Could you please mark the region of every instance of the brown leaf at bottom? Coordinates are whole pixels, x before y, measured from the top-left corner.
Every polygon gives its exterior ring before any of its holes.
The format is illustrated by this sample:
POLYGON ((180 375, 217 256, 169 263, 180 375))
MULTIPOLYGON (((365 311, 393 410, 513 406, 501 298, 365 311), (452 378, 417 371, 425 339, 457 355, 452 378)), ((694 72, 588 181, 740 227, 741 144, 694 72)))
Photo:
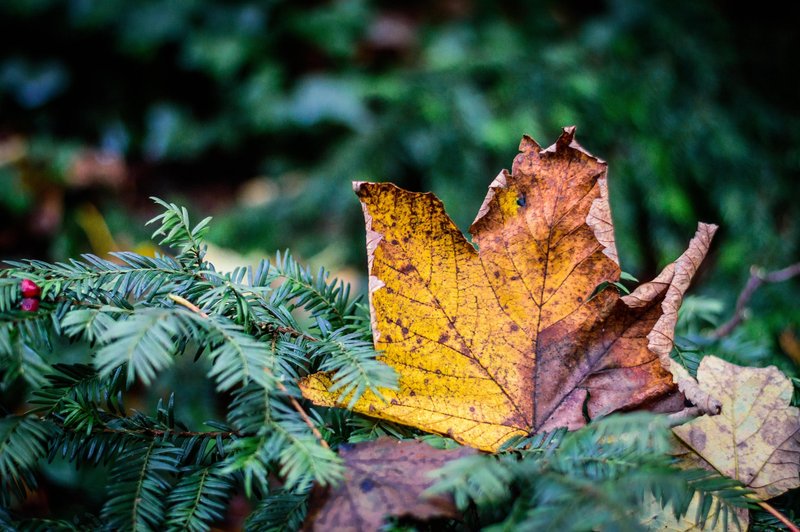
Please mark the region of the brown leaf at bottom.
POLYGON ((315 492, 310 503, 309 513, 304 529, 316 531, 370 531, 379 529, 387 516, 408 516, 423 520, 434 518, 453 518, 458 515, 453 501, 444 496, 423 496, 423 492, 434 483, 426 474, 453 460, 475 453, 474 449, 464 448, 445 450, 436 449, 425 443, 414 440, 399 441, 391 438, 381 438, 377 440, 343 447, 339 453, 346 467, 345 481, 337 487, 315 492))

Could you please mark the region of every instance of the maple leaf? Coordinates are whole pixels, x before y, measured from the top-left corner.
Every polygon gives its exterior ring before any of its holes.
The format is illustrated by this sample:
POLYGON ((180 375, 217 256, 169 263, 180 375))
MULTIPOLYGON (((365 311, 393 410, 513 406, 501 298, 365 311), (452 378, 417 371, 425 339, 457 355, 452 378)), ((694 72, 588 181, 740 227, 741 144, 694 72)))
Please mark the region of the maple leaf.
POLYGON ((708 355, 701 360, 697 375, 700 387, 720 400, 722 405, 721 413, 716 416, 701 416, 672 430, 696 455, 689 461, 698 462, 700 466, 715 469, 722 474, 740 481, 762 499, 770 499, 800 485, 800 409, 790 406, 793 389, 791 382, 776 367, 758 368, 741 367, 708 355))
MULTIPOLYGON (((606 185, 606 163, 590 155, 574 139, 574 128, 566 128, 555 144, 545 150, 526 135, 510 172, 504 171, 494 180, 470 230, 475 246, 462 235, 433 194, 408 192, 388 183, 354 183, 366 217, 370 302, 375 346, 399 375, 399 389, 382 391, 383 398, 367 391, 354 405, 354 411, 447 435, 464 444, 493 451, 507 438, 561 427, 578 428, 592 418, 621 410, 648 408, 658 411, 674 411, 683 407, 683 398, 673 383, 670 356, 674 325, 682 297, 717 227, 701 223, 685 254, 653 280, 622 299, 615 290, 605 290, 590 298, 598 284, 618 281, 620 275, 606 185)), ((303 395, 319 405, 334 406, 343 398, 330 391, 330 376, 320 372, 300 382, 303 395)), ((683 390, 695 402, 698 391, 688 374, 681 374, 683 390)))
POLYGON ((429 473, 444 466, 447 462, 475 453, 473 449, 464 447, 446 450, 436 449, 425 443, 415 440, 398 441, 392 438, 384 437, 373 441, 340 447, 339 453, 346 467, 345 479, 338 487, 315 491, 310 502, 310 509, 305 526, 305 530, 332 530, 343 531, 379 530, 386 516, 409 516, 422 520, 434 518, 453 518, 457 516, 457 510, 452 500, 448 496, 423 494, 434 482, 429 473))

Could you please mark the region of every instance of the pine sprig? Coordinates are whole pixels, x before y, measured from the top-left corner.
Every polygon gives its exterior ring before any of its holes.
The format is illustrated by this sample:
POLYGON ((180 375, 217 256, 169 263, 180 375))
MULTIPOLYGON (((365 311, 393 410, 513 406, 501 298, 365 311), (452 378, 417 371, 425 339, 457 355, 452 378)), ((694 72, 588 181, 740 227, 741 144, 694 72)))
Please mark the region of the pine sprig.
POLYGON ((112 528, 118 530, 158 530, 165 517, 165 499, 170 487, 169 476, 178 473, 181 454, 181 449, 154 439, 130 442, 117 458, 111 472, 107 489, 110 497, 102 509, 101 518, 112 528))
POLYGON ((177 259, 183 263, 192 262, 199 266, 202 264, 206 251, 203 241, 208 231, 211 217, 207 217, 193 227, 190 222, 188 211, 185 207, 180 207, 173 203, 168 203, 158 198, 152 197, 153 201, 164 208, 164 212, 148 221, 148 225, 153 223, 160 222, 160 226, 153 232, 152 239, 161 238, 157 243, 178 249, 177 259))
POLYGON ((413 437, 414 433, 413 429, 375 418, 370 418, 357 415, 354 415, 347 419, 349 432, 348 443, 355 443, 374 440, 378 438, 386 436, 398 439, 405 439, 413 437))
POLYGON ((287 252, 282 255, 277 254, 274 270, 274 276, 285 279, 291 293, 297 296, 294 305, 307 311, 317 320, 323 322, 317 325, 324 330, 340 329, 348 326, 350 321, 349 317, 354 316, 358 310, 359 298, 351 299, 349 285, 337 279, 329 280, 330 273, 321 267, 316 276, 312 274, 310 268, 302 266, 291 258, 291 254, 287 252))
POLYGON ((166 525, 167 530, 201 532, 209 529, 211 523, 222 520, 226 509, 227 502, 234 487, 234 479, 223 473, 218 465, 204 467, 200 466, 191 466, 184 468, 181 472, 183 476, 179 482, 174 486, 167 499, 166 504, 170 510, 166 525))
POLYGON ((272 439, 278 459, 280 476, 284 478, 287 489, 291 490, 304 491, 310 488, 312 482, 325 486, 336 483, 343 477, 344 469, 340 458, 327 444, 323 444, 317 436, 309 433, 307 422, 298 420, 291 406, 276 402, 273 408, 275 422, 271 425, 272 439))
POLYGON ((273 372, 275 367, 275 352, 270 344, 255 339, 251 336, 244 333, 242 327, 221 316, 210 316, 200 319, 196 315, 192 317, 196 325, 203 328, 207 335, 209 345, 208 356, 212 361, 212 367, 208 375, 216 379, 218 391, 227 391, 238 385, 246 385, 252 381, 268 391, 274 387, 276 377, 273 372))
POLYGON ((129 252, 115 252, 110 254, 116 261, 111 261, 89 254, 82 255, 83 261, 72 259, 66 262, 50 263, 38 260, 6 261, 11 269, 0 272, 0 276, 18 280, 25 278, 35 280, 42 288, 42 298, 60 299, 87 304, 115 303, 129 297, 136 299, 145 299, 160 292, 158 288, 166 284, 187 289, 195 279, 195 272, 185 269, 174 259, 167 257, 147 257, 129 252))
POLYGON ((673 349, 671 353, 671 358, 676 361, 687 370, 692 377, 696 377, 697 371, 704 354, 699 346, 684 338, 679 337, 675 340, 673 349))
POLYGON ((246 521, 245 530, 249 532, 279 532, 289 530, 300 530, 307 511, 308 494, 289 491, 281 489, 268 494, 246 521))
POLYGON ((12 497, 22 500, 28 491, 36 488, 36 478, 34 473, 39 461, 47 454, 47 444, 53 430, 51 424, 43 423, 33 416, 8 416, 0 419, 0 505, 7 505, 11 503, 12 497))
POLYGON ((233 396, 227 416, 229 425, 241 433, 253 435, 271 422, 271 412, 269 392, 264 388, 253 383, 249 383, 233 392, 233 396))
POLYGON ((98 308, 77 308, 69 310, 61 320, 61 325, 66 335, 71 338, 82 340, 91 345, 96 343, 107 334, 108 330, 115 324, 116 309, 104 308, 100 307, 98 308))
POLYGON ((14 309, 19 298, 19 279, 7 278, 0 278, 0 313, 4 314, 14 309))
POLYGON ((346 407, 351 409, 365 391, 370 390, 379 398, 383 398, 379 390, 383 388, 396 389, 398 381, 396 373, 388 366, 376 360, 374 348, 371 343, 363 340, 360 333, 335 331, 323 338, 310 343, 312 357, 321 359, 319 370, 329 372, 333 383, 329 391, 338 391, 341 400, 347 400, 346 407))
POLYGON ((11 310, 0 317, 0 370, 4 370, 0 385, 0 389, 5 389, 18 379, 23 378, 29 386, 34 387, 42 385, 49 370, 48 354, 52 351, 53 337, 59 334, 60 330, 57 317, 53 311, 44 309, 34 313, 11 310))
MULTIPOLYGON (((142 307, 124 315, 110 324, 98 341, 103 347, 96 352, 95 364, 102 377, 109 377, 118 367, 126 366, 126 380, 129 387, 137 378, 147 385, 151 384, 158 372, 172 365, 175 357, 181 350, 182 340, 194 334, 194 323, 189 313, 181 309, 142 307)), ((116 313, 117 309, 111 311, 116 313)))

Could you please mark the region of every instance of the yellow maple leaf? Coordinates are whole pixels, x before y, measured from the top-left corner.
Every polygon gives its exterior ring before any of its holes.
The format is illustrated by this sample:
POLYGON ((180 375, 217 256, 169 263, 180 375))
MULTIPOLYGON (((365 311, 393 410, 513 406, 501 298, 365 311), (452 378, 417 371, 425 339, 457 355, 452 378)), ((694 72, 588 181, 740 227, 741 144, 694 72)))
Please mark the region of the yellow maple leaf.
MULTIPOLYGON (((355 183, 366 217, 370 300, 375 347, 399 375, 399 390, 382 392, 387 402, 367 391, 355 404, 354 411, 447 435, 464 444, 494 451, 509 437, 562 427, 578 428, 592 418, 615 411, 639 408, 674 411, 684 404, 668 370, 673 328, 681 298, 708 246, 716 226, 701 224, 686 253, 654 280, 622 299, 615 290, 604 290, 591 299, 594 289, 603 282, 616 282, 620 276, 606 187, 606 164, 588 153, 574 139, 574 128, 566 128, 557 142, 546 150, 525 136, 510 173, 504 170, 494 181, 470 230, 475 246, 463 236, 434 195, 409 192, 387 183, 355 183)), ((319 405, 334 406, 342 399, 330 391, 330 377, 320 372, 300 382, 303 395, 319 405)))

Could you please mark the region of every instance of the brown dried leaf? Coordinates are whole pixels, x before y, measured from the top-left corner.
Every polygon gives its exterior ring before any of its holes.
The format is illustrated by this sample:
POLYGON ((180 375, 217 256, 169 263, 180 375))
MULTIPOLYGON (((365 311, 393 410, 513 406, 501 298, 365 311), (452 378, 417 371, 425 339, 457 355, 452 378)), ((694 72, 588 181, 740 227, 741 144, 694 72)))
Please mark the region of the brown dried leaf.
POLYGON ((341 448, 339 453, 346 467, 345 481, 335 488, 313 494, 305 527, 307 530, 366 531, 379 529, 387 516, 408 516, 423 520, 434 518, 454 518, 458 515, 453 501, 443 495, 429 496, 422 493, 434 483, 427 475, 431 471, 443 467, 447 462, 475 453, 472 449, 465 447, 447 450, 436 449, 421 441, 411 440, 400 441, 390 438, 380 439, 341 448))

